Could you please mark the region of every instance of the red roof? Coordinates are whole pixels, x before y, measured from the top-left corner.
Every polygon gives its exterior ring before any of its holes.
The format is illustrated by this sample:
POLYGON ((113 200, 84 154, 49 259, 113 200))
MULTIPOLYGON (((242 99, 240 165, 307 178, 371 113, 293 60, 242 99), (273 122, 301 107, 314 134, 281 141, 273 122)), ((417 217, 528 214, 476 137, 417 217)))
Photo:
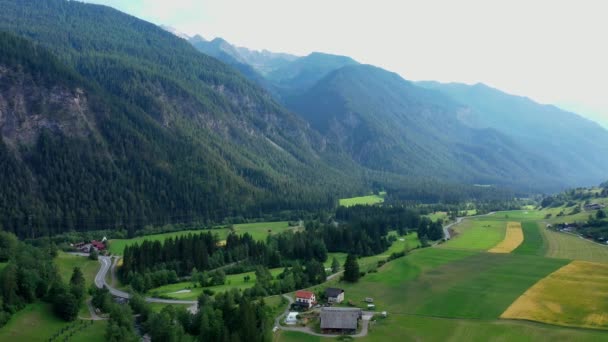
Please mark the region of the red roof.
POLYGON ((91 240, 91 244, 96 248, 101 250, 106 248, 104 243, 99 241, 93 240, 92 242, 91 240))
POLYGON ((312 298, 314 295, 314 293, 309 291, 297 291, 296 294, 296 298, 312 299, 312 298))

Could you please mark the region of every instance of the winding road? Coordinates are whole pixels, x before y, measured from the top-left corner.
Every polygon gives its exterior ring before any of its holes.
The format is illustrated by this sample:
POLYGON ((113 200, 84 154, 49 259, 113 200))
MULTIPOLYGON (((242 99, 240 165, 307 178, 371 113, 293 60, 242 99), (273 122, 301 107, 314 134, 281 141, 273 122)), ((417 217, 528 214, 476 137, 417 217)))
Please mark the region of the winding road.
MULTIPOLYGON (((130 298, 130 294, 124 291, 119 290, 113 287, 107 283, 106 278, 107 272, 115 267, 115 264, 113 262, 112 257, 103 256, 99 256, 98 259, 101 265, 100 269, 97 274, 95 278, 95 285, 99 288, 106 287, 113 296, 126 299, 130 298)), ((195 313, 198 309, 198 301, 177 300, 149 297, 145 297, 145 301, 152 303, 177 304, 186 305, 190 305, 191 306, 187 309, 191 312, 195 313)))

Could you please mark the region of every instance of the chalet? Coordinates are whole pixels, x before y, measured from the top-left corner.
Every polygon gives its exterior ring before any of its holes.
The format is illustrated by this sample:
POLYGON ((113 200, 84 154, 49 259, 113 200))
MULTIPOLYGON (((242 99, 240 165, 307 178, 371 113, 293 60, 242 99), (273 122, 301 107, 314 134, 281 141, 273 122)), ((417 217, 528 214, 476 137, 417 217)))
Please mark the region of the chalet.
POLYGON ((584 206, 584 209, 587 211, 599 210, 603 208, 604 206, 600 204, 596 203, 591 203, 593 204, 588 204, 584 206))
POLYGON ((344 291, 343 289, 335 288, 326 288, 325 293, 328 303, 341 303, 344 299, 344 291))
POLYGON ((91 241, 91 246, 97 250, 100 251, 105 250, 105 248, 106 248, 104 243, 100 241, 94 240, 91 241))
POLYGON ((301 307, 305 308, 309 308, 316 304, 316 297, 314 293, 313 292, 301 290, 296 292, 296 297, 295 304, 299 305, 301 307))
POLYGON ((362 310, 358 308, 323 307, 319 316, 321 320, 320 327, 323 333, 333 333, 352 334, 356 332, 359 320, 362 318, 362 310))

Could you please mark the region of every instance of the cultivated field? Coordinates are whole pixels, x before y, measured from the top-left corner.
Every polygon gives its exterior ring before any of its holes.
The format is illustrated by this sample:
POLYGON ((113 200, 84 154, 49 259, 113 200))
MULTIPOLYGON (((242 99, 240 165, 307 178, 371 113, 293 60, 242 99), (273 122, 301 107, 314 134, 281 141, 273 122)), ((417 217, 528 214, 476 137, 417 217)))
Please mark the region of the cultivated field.
POLYGON ((487 251, 493 253, 511 253, 515 249, 520 246, 524 239, 521 223, 517 222, 508 222, 507 225, 505 238, 497 245, 487 251))
POLYGON ((465 249, 483 251, 488 250, 502 241, 505 237, 506 227, 506 223, 502 221, 489 220, 485 217, 482 218, 470 219, 464 220, 461 224, 454 226, 455 235, 452 239, 441 245, 443 248, 465 249))
MULTIPOLYGON (((151 235, 143 236, 130 239, 114 239, 110 241, 110 247, 109 251, 113 254, 120 255, 123 253, 125 246, 137 243, 140 243, 146 240, 151 241, 163 241, 168 238, 174 238, 190 234, 199 234, 205 232, 211 232, 218 235, 219 239, 225 239, 231 231, 227 228, 213 228, 215 229, 199 230, 190 230, 151 235)), ((269 233, 271 234, 275 234, 294 228, 289 226, 287 221, 283 221, 279 222, 266 222, 242 224, 238 224, 234 225, 235 232, 239 234, 248 233, 256 240, 265 240, 269 233)))
POLYGON ((542 226, 540 230, 547 244, 546 256, 557 258, 565 258, 577 260, 583 260, 587 261, 608 263, 608 246, 601 245, 591 241, 581 238, 577 236, 565 233, 557 232, 547 229, 541 224, 542 226))
POLYGON ((506 318, 530 320, 559 325, 608 329, 608 302, 605 297, 608 292, 608 265, 604 264, 581 261, 574 261, 545 278, 534 285, 513 303, 500 317, 506 318))
POLYGON ((536 222, 528 221, 522 223, 522 228, 524 236, 524 240, 519 247, 511 252, 517 254, 532 255, 536 255, 543 256, 547 251, 547 244, 540 230, 542 226, 536 222))
POLYGON ((384 202, 384 199, 382 195, 370 195, 366 196, 357 197, 341 199, 339 201, 339 205, 347 207, 357 205, 371 205, 384 202))

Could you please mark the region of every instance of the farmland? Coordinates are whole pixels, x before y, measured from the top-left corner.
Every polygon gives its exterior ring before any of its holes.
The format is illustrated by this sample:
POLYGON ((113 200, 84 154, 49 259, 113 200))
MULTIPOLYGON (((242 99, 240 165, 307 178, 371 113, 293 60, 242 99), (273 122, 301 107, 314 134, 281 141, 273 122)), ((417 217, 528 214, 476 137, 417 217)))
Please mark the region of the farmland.
POLYGON ((512 253, 518 254, 535 255, 545 255, 547 248, 545 240, 540 230, 542 225, 538 223, 530 221, 522 222, 522 228, 524 235, 524 239, 520 246, 515 249, 512 253))
POLYGON ((524 238, 523 232, 521 226, 520 222, 508 222, 506 232, 505 238, 498 244, 492 248, 487 251, 493 253, 509 253, 515 249, 523 242, 524 238))
POLYGON ((541 233, 547 242, 546 256, 558 258, 564 258, 597 262, 608 262, 608 246, 604 246, 581 238, 577 236, 565 233, 557 232, 544 228, 540 228, 541 233))
POLYGON ((608 329, 608 303, 605 299, 605 295, 608 291, 608 265, 581 261, 574 261, 534 285, 527 291, 504 312, 501 317, 506 318, 531 320, 560 325, 608 329))
MULTIPOLYGON (((110 247, 109 251, 113 254, 120 255, 123 253, 125 246, 142 242, 146 240, 151 241, 163 241, 169 238, 174 238, 191 234, 199 234, 205 232, 211 232, 218 235, 219 240, 226 239, 231 229, 218 227, 213 229, 189 230, 143 236, 130 239, 114 239, 110 241, 110 247)), ((284 221, 278 222, 265 222, 242 224, 238 224, 234 225, 234 231, 238 234, 250 233, 255 240, 264 240, 269 233, 276 234, 290 229, 288 222, 284 221)))
POLYGON ((455 237, 441 246, 447 248, 464 249, 477 250, 481 251, 490 249, 499 243, 504 239, 506 230, 506 223, 503 221, 489 220, 485 217, 482 219, 468 219, 453 228, 456 233, 455 237))

